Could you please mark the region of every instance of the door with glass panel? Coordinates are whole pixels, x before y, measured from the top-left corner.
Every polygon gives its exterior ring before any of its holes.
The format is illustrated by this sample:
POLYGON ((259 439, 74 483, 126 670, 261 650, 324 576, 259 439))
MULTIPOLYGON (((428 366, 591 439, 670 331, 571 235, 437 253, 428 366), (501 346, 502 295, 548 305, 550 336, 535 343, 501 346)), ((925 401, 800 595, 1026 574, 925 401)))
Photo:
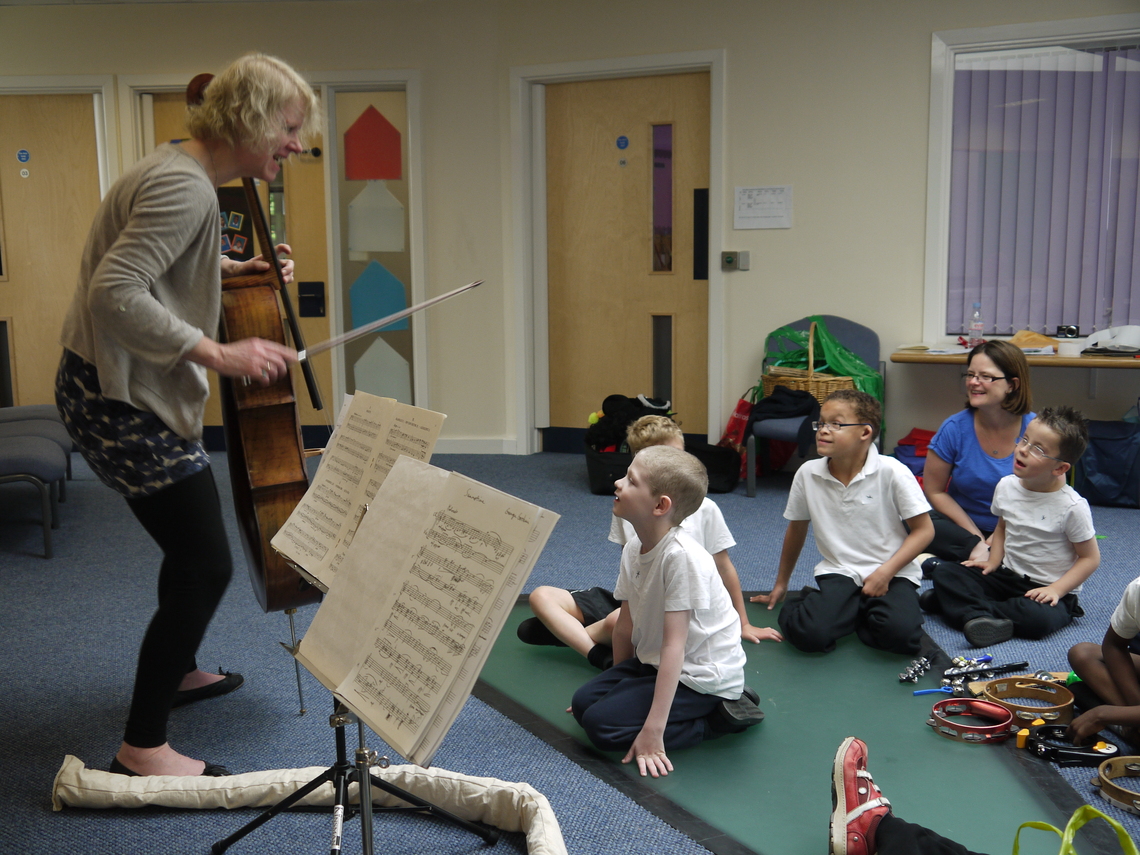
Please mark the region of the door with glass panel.
POLYGON ((550 426, 583 428, 608 394, 645 395, 670 399, 687 433, 707 433, 707 208, 702 211, 702 201, 707 199, 709 155, 709 74, 697 73, 552 84, 546 87, 547 224, 550 426), (694 257, 694 234, 700 248, 694 257))
POLYGON ((85 238, 100 200, 98 148, 95 118, 96 106, 91 94, 37 94, 0 94, 0 203, 0 404, 46 404, 54 402, 54 380, 60 352, 58 343, 63 320, 74 292, 85 238))

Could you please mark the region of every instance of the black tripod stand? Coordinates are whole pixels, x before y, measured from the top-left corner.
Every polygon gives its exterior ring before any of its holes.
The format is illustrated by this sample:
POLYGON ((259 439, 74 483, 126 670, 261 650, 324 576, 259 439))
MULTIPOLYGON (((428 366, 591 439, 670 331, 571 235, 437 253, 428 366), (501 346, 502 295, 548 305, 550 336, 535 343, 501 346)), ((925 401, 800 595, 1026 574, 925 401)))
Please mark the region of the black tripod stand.
POLYGON ((329 855, 341 855, 343 820, 355 809, 348 803, 348 790, 351 782, 359 785, 359 806, 363 855, 372 855, 372 787, 376 787, 409 803, 410 807, 389 809, 421 812, 440 817, 472 832, 489 844, 497 842, 501 832, 463 819, 370 773, 370 767, 375 761, 382 769, 388 766, 388 758, 379 758, 365 746, 363 726, 355 715, 339 702, 335 702, 334 711, 329 724, 335 729, 337 758, 335 764, 296 791, 268 809, 230 836, 214 844, 210 850, 215 855, 225 852, 228 847, 290 807, 327 782, 332 782, 334 790, 332 846, 329 855), (344 726, 354 722, 358 724, 359 742, 355 757, 355 766, 348 762, 344 726))

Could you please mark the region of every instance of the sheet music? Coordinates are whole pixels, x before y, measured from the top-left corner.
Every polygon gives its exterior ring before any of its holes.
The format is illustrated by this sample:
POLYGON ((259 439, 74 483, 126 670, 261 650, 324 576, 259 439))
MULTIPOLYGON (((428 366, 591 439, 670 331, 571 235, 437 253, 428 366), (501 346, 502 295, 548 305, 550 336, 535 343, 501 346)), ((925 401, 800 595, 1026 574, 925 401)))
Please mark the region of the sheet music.
POLYGON ((307 577, 325 592, 336 574, 367 506, 399 456, 406 455, 418 460, 429 460, 445 417, 441 414, 358 391, 353 397, 323 455, 322 462, 305 496, 271 541, 273 548, 304 570, 307 577))
POLYGON ((424 759, 416 749, 431 722, 431 714, 442 707, 457 708, 467 697, 452 690, 452 683, 462 673, 465 662, 508 582, 516 578, 514 571, 537 523, 539 508, 460 475, 452 474, 435 502, 407 560, 397 570, 396 581, 389 589, 363 654, 336 692, 372 726, 385 727, 384 739, 405 757, 424 759), (391 655, 398 650, 403 658, 391 655))
POLYGON ((401 456, 377 492, 328 594, 298 649, 297 658, 394 749, 415 763, 428 764, 466 699, 493 642, 559 516, 458 474, 401 456))
POLYGON ((474 642, 469 649, 461 668, 448 692, 444 703, 437 709, 416 745, 413 754, 425 757, 428 764, 460 712, 489 655, 495 640, 501 631, 524 584, 560 516, 538 507, 538 520, 531 532, 530 540, 522 552, 505 585, 496 597, 474 642))
POLYGON ((389 562, 380 560, 381 555, 398 560, 411 554, 433 497, 442 492, 449 473, 436 467, 421 463, 401 469, 399 477, 387 480, 373 504, 382 518, 375 525, 365 524, 358 528, 352 549, 348 554, 298 648, 297 659, 332 692, 343 682, 355 661, 364 635, 375 623, 378 606, 386 597, 388 587, 395 581, 395 573, 389 571, 389 562))

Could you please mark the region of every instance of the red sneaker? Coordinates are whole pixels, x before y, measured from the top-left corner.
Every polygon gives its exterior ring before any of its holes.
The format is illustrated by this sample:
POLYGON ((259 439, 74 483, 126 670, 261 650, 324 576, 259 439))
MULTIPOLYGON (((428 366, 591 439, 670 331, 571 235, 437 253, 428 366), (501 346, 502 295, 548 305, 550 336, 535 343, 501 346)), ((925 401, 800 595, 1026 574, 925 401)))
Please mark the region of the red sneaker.
POLYGON ((872 855, 876 852, 875 835, 880 822, 890 809, 890 803, 881 793, 867 769, 867 747, 863 741, 854 737, 847 737, 836 752, 833 764, 832 787, 833 812, 830 823, 830 852, 834 855, 872 855))

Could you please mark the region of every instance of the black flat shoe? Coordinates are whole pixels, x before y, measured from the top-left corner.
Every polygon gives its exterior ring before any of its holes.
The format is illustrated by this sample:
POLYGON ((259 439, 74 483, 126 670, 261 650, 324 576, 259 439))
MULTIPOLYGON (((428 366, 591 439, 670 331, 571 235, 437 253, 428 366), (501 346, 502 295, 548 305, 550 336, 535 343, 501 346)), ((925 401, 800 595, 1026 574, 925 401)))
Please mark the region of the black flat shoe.
POLYGON ((171 708, 180 707, 190 703, 227 694, 239 688, 244 682, 242 675, 225 671, 223 679, 194 689, 177 691, 171 708))
MULTIPOLYGON (((111 762, 109 768, 109 772, 132 777, 142 777, 136 772, 123 765, 116 757, 111 762)), ((229 776, 230 772, 224 767, 220 765, 207 763, 203 771, 200 776, 218 777, 229 776)))

